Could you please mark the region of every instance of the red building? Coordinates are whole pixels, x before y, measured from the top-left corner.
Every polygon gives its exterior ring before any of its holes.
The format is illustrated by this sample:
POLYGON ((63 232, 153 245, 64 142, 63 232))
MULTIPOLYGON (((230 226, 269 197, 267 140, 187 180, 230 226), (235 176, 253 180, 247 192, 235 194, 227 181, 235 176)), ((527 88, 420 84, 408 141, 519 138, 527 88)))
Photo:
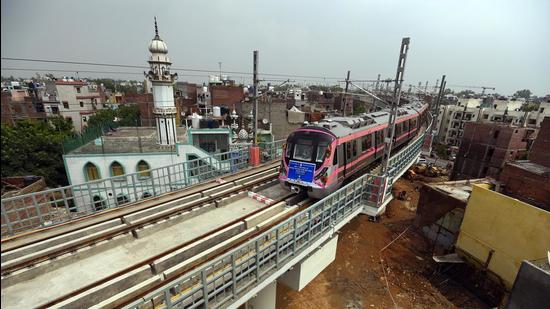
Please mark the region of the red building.
POLYGON ((233 107, 236 104, 244 100, 245 97, 243 88, 239 86, 231 85, 220 85, 210 84, 211 101, 212 105, 217 106, 225 106, 229 108, 233 107))
POLYGON ((512 126, 507 124, 491 123, 468 122, 465 127, 464 132, 455 162, 451 178, 454 180, 490 177, 497 178, 506 163, 526 157, 527 151, 536 133, 535 129, 512 126))
POLYGON ((24 96, 23 100, 12 100, 11 94, 8 92, 1 92, 1 122, 4 124, 14 125, 17 121, 26 120, 45 120, 47 117, 40 99, 29 96, 24 96))
POLYGON ((506 163, 499 177, 499 181, 503 183, 503 192, 508 195, 550 211, 550 117, 546 117, 541 124, 540 129, 529 154, 529 160, 524 160, 506 163))

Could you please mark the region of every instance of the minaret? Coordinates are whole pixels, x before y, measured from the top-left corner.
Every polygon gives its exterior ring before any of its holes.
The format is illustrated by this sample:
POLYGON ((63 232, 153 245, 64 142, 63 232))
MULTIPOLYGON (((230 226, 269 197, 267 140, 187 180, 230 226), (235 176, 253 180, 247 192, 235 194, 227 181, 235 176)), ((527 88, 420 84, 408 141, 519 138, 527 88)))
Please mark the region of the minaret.
POLYGON ((171 62, 167 56, 168 51, 166 43, 159 37, 156 16, 155 19, 155 36, 149 45, 149 50, 151 53, 149 60, 150 68, 150 72, 144 72, 146 76, 152 85, 154 105, 153 113, 155 118, 158 138, 157 142, 161 145, 175 145, 177 139, 176 132, 176 108, 174 102, 173 85, 177 78, 177 73, 172 74, 170 71, 171 62))

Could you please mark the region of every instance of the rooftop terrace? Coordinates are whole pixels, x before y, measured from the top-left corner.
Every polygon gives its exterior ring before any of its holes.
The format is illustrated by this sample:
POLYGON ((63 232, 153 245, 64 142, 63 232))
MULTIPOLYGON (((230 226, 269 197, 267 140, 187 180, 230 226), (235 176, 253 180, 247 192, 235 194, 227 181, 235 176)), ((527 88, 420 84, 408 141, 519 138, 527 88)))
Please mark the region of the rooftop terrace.
MULTIPOLYGON (((168 146, 164 146, 157 144, 157 131, 156 127, 118 127, 115 131, 107 133, 100 138, 93 140, 78 148, 68 154, 89 154, 112 153, 128 153, 151 152, 174 152, 173 147, 168 146)), ((176 127, 178 143, 187 143, 186 127, 176 127)))

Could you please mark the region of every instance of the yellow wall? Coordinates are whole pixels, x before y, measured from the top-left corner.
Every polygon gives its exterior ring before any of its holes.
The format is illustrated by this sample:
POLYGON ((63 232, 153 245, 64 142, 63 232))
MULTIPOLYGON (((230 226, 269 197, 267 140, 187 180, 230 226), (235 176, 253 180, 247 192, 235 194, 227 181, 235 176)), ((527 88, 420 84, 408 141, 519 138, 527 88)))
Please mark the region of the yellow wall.
POLYGON ((474 184, 472 193, 469 199, 456 246, 459 252, 463 251, 483 265, 487 260, 490 250, 495 250, 487 268, 500 277, 508 288, 512 286, 521 263, 523 259, 531 260, 545 258, 550 247, 550 212, 532 206, 520 201, 490 190, 481 186, 474 184))

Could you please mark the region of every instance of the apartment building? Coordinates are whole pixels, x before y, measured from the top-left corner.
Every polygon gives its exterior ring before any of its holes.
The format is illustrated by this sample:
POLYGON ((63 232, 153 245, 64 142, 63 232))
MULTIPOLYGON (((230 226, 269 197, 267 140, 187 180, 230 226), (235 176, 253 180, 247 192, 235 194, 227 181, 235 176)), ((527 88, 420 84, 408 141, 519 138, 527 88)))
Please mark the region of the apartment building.
POLYGON ((452 146, 458 146, 464 133, 464 127, 467 122, 475 121, 483 123, 491 123, 510 124, 516 126, 522 126, 534 128, 539 128, 544 117, 550 117, 550 102, 542 102, 538 110, 528 112, 520 111, 518 105, 517 101, 508 101, 508 108, 504 107, 504 103, 498 103, 488 107, 482 106, 489 106, 478 99, 460 99, 457 105, 449 105, 441 106, 438 118, 436 119, 437 136, 440 142, 452 146))
POLYGON ((50 89, 55 89, 55 93, 60 103, 58 107, 59 113, 64 117, 71 120, 76 131, 80 132, 87 126, 88 118, 95 114, 97 110, 108 107, 105 103, 105 97, 102 90, 99 86, 81 80, 65 79, 61 80, 57 80, 50 84, 50 89))

